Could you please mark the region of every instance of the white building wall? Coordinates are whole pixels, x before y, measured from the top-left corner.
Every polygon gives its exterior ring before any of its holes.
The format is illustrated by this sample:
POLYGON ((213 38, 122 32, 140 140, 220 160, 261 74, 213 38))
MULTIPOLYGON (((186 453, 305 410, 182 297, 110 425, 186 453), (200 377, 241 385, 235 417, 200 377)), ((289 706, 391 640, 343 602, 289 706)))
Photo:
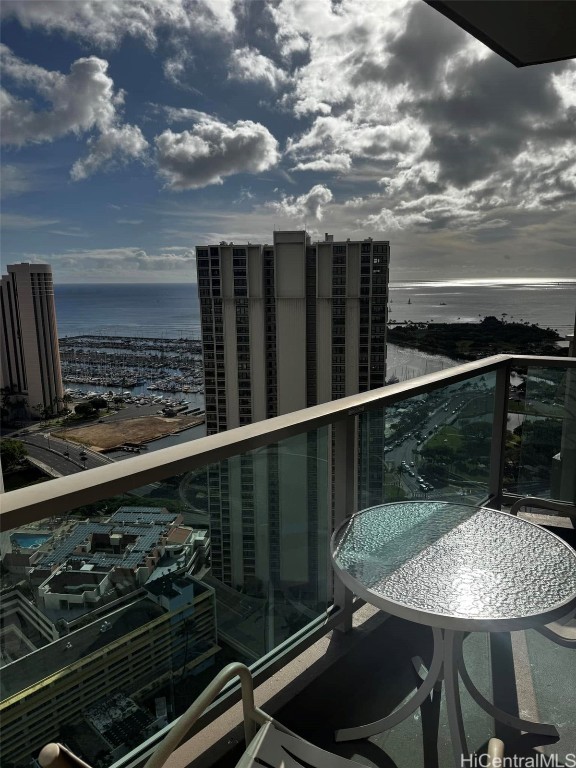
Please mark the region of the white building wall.
POLYGON ((265 385, 266 377, 265 342, 265 315, 264 300, 260 298, 250 298, 249 304, 250 352, 250 360, 252 383, 252 421, 259 421, 266 418, 266 389, 265 385))
POLYGON ((234 300, 231 298, 224 298, 223 304, 224 348, 224 362, 226 374, 226 394, 227 428, 231 429, 239 426, 239 409, 237 373, 238 367, 236 332, 236 312, 234 300))
POLYGON ((278 415, 285 414, 305 407, 306 403, 306 303, 304 298, 278 299, 276 306, 276 313, 278 348, 277 363, 278 415))
POLYGON ((332 244, 317 243, 317 296, 321 299, 332 299, 332 244))

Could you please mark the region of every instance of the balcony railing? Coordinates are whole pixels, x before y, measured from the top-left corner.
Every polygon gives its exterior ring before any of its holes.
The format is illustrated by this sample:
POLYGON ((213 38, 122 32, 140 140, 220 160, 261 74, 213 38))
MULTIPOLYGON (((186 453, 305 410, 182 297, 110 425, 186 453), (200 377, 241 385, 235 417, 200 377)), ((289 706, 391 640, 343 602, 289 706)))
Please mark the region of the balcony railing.
POLYGON ((2 662, 3 751, 6 761, 22 764, 46 742, 61 739, 92 762, 107 765, 150 748, 219 668, 233 659, 250 663, 258 680, 336 624, 349 624, 353 597, 332 577, 327 546, 333 528, 356 510, 378 502, 414 498, 465 500, 499 506, 505 499, 530 494, 574 502, 576 427, 576 359, 500 355, 349 397, 9 493, 2 497, 2 540, 4 600, 2 662))

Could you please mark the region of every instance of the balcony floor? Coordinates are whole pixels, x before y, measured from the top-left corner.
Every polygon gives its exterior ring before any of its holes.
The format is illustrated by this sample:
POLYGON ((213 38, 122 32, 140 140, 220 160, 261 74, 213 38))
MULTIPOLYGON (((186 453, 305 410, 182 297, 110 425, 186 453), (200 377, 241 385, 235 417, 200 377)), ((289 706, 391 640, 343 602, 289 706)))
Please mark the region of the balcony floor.
MULTIPOLYGON (((416 680, 411 658, 418 654, 426 662, 431 659, 432 639, 430 629, 392 617, 385 620, 376 612, 361 627, 347 634, 332 632, 327 653, 339 657, 339 645, 346 651, 298 693, 276 711, 264 705, 279 721, 303 737, 327 750, 378 768, 442 768, 453 765, 443 696, 439 705, 428 704, 395 728, 366 740, 337 744, 333 737, 335 728, 371 722, 392 711, 413 692, 416 680)), ((576 658, 574 650, 561 647, 531 630, 499 635, 471 633, 463 644, 466 666, 473 681, 482 693, 503 708, 527 718, 552 723, 558 728, 560 739, 555 745, 495 724, 473 701, 461 685, 462 706, 469 749, 481 752, 491 736, 498 736, 506 742, 506 756, 536 756, 535 748, 548 755, 557 754, 559 766, 576 750, 576 658)), ((240 750, 236 750, 215 764, 219 768, 231 768, 239 758, 240 750)))

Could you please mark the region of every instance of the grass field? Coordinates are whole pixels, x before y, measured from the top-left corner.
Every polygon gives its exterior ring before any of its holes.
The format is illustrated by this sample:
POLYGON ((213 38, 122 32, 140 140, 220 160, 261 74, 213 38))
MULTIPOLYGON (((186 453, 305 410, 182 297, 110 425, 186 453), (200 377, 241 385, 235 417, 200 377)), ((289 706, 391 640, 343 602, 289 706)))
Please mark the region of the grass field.
POLYGON ((429 438, 426 443, 426 448, 436 448, 446 446, 456 451, 460 449, 462 440, 461 437, 460 430, 453 426, 445 426, 439 430, 436 434, 429 438))

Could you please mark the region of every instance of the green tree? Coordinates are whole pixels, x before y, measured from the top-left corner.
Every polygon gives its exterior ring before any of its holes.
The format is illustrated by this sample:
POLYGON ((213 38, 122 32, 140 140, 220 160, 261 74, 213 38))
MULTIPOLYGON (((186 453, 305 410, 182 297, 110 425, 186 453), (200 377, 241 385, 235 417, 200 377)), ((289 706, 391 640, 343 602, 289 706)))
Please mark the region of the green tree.
POLYGON ((449 465, 455 460, 455 450, 446 445, 437 445, 435 446, 426 446, 421 451, 421 457, 432 464, 436 464, 449 465))
POLYGON ((96 411, 93 406, 90 402, 81 402, 76 405, 74 409, 75 413, 79 416, 85 417, 93 415, 97 412, 96 411))
POLYGON ((71 412, 70 406, 73 401, 73 396, 69 393, 65 393, 59 401, 61 407, 58 410, 59 414, 66 415, 70 414, 71 412))
POLYGON ((89 399, 89 403, 93 408, 93 409, 97 411, 108 406, 107 400, 102 397, 96 397, 89 399))
POLYGON ((45 405, 44 403, 39 403, 32 408, 39 416, 42 421, 47 421, 54 413, 54 404, 45 405))
POLYGON ((0 444, 0 454, 3 466, 5 470, 9 470, 18 466, 28 453, 25 446, 21 441, 13 439, 3 439, 0 444))

